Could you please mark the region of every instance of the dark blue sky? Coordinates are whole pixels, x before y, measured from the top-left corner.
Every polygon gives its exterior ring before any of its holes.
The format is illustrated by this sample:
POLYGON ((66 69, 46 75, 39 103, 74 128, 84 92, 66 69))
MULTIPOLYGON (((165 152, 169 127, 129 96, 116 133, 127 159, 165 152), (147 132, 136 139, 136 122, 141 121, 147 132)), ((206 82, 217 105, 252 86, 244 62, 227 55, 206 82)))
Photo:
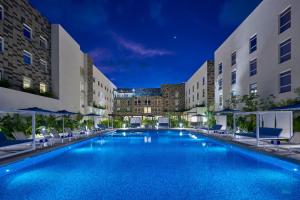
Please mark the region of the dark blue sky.
POLYGON ((53 23, 60 23, 81 46, 82 50, 91 54, 96 65, 119 87, 158 87, 163 83, 178 83, 186 81, 199 67, 206 59, 213 59, 213 54, 215 50, 249 14, 262 0, 135 0, 30 0, 28 1, 53 23))

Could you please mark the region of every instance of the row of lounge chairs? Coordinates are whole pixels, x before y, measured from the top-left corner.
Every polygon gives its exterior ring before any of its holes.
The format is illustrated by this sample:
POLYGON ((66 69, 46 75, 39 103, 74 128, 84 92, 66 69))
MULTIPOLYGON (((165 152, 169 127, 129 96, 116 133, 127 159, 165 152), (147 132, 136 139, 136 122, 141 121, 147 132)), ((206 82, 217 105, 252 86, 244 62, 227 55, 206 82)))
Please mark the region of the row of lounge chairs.
MULTIPOLYGON (((92 130, 83 130, 73 131, 69 128, 65 128, 65 132, 63 133, 58 133, 56 129, 52 129, 48 133, 45 129, 41 130, 41 135, 36 138, 35 137, 35 142, 38 147, 41 147, 51 145, 51 146, 58 143, 64 143, 65 141, 69 141, 83 137, 85 137, 92 134, 99 133, 99 131, 105 130, 105 127, 99 127, 92 130)), ((12 134, 14 138, 15 139, 7 139, 4 133, 0 131, 0 151, 10 150, 14 149, 18 150, 26 148, 31 147, 33 140, 34 139, 30 139, 22 132, 13 132, 12 134)))

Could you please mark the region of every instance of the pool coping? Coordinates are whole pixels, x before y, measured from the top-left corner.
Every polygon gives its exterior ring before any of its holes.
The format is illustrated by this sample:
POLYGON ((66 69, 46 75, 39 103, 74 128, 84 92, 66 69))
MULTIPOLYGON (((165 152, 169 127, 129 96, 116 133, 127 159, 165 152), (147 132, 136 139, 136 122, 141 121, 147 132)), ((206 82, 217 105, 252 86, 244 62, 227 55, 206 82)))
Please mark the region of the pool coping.
POLYGON ((38 156, 42 154, 48 153, 56 150, 61 149, 65 147, 79 143, 90 140, 90 139, 95 138, 109 132, 113 131, 115 130, 109 130, 98 133, 89 135, 88 137, 81 138, 63 143, 56 144, 55 146, 50 146, 39 148, 38 148, 35 150, 27 152, 21 153, 17 155, 1 159, 0 160, 0 168, 6 166, 10 165, 23 160, 33 157, 38 156))

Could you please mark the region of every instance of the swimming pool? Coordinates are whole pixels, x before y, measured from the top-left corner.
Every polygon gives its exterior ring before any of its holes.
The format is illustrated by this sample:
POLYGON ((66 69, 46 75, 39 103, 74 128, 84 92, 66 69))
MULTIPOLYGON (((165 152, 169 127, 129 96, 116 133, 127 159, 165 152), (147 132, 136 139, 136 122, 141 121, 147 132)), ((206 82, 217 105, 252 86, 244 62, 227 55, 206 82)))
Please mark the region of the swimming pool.
POLYGON ((113 134, 109 134, 86 141, 48 153, 0 168, 0 200, 29 199, 62 199, 87 199, 91 200, 98 199, 224 199, 300 199, 300 178, 297 165, 218 142, 208 138, 185 131, 163 130, 159 131, 119 131, 113 134))

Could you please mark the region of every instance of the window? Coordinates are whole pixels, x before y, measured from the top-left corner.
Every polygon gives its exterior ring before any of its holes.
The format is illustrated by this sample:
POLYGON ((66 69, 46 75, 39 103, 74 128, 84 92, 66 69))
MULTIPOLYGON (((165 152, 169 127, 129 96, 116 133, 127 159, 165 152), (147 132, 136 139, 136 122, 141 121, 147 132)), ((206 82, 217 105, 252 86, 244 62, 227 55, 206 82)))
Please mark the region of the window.
POLYGON ((279 62, 282 63, 291 59, 291 39, 289 39, 280 44, 280 53, 279 51, 280 58, 279 62))
POLYGON ((24 50, 23 53, 23 60, 24 64, 29 65, 33 64, 32 63, 32 54, 27 51, 24 50))
POLYGON ((199 89, 199 82, 197 82, 197 89, 199 89))
POLYGON ((249 75, 252 76, 256 75, 257 73, 257 59, 253 59, 255 60, 250 61, 249 66, 249 75))
POLYGON ((147 113, 150 114, 151 112, 151 107, 144 107, 144 113, 147 114, 147 113))
POLYGON ((197 91, 197 100, 199 100, 199 93, 197 91))
POLYGON ((177 90, 175 93, 175 98, 178 98, 179 96, 179 92, 177 90))
POLYGON ((4 9, 2 5, 0 5, 0 20, 3 20, 4 18, 4 9))
POLYGON ((222 106, 223 104, 223 96, 221 94, 219 97, 219 106, 222 106))
POLYGON ((23 80, 23 88, 26 89, 31 88, 31 82, 32 82, 30 78, 26 77, 24 77, 23 80))
POLYGON ((231 64, 233 67, 236 63, 236 52, 233 52, 231 56, 231 64))
POLYGON ((280 74, 280 93, 290 92, 291 90, 291 71, 286 71, 288 72, 284 72, 280 74))
POLYGON ((257 50, 257 35, 256 35, 252 37, 251 36, 249 43, 249 52, 250 54, 257 50))
POLYGON ((205 77, 203 77, 202 80, 202 85, 205 85, 205 77))
POLYGON ((222 74, 222 69, 223 71, 222 64, 221 62, 218 67, 218 71, 219 75, 222 74))
POLYGON ((40 93, 46 93, 47 91, 47 85, 44 83, 40 83, 40 93))
POLYGON ((4 72, 3 69, 0 69, 0 81, 3 80, 4 76, 4 72))
POLYGON ((280 14, 279 21, 279 33, 282 33, 291 27, 291 8, 286 9, 283 13, 280 14))
POLYGON ((4 38, 0 37, 0 53, 3 53, 4 51, 4 38))
POLYGON ((222 90, 222 79, 219 79, 218 82, 218 90, 222 90))
POLYGON ((44 37, 40 36, 40 47, 44 49, 47 49, 48 47, 48 42, 44 37))
POLYGON ((232 71, 231 76, 231 82, 232 84, 236 84, 236 71, 232 71))
POLYGON ((47 62, 41 59, 40 60, 40 65, 41 69, 45 71, 46 73, 47 71, 47 62))
POLYGON ((250 92, 250 94, 256 95, 257 93, 257 83, 252 83, 254 84, 250 84, 249 88, 250 92))
POLYGON ((194 86, 193 84, 192 91, 193 93, 194 91, 194 86))
POLYGON ((32 38, 32 30, 28 25, 24 24, 23 25, 23 34, 25 38, 31 40, 32 38))
POLYGON ((205 98, 205 89, 203 89, 202 92, 202 97, 205 98))

